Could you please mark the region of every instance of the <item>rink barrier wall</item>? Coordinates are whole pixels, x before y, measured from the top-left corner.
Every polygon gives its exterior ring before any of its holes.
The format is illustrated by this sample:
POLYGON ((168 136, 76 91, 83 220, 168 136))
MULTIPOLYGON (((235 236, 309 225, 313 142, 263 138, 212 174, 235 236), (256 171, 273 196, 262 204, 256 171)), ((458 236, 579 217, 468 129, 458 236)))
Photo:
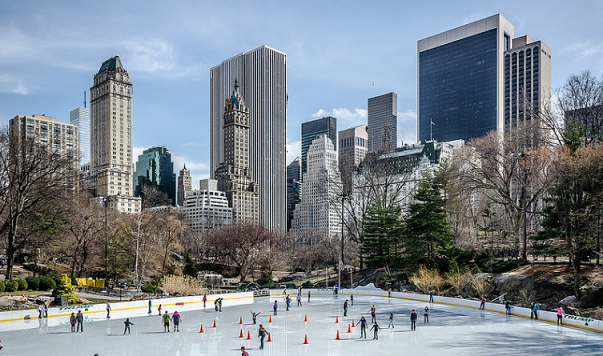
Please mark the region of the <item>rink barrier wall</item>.
MULTIPOLYGON (((38 319, 38 309, 21 310, 0 312, 0 331, 9 330, 15 330, 39 327, 40 322, 44 320, 45 326, 68 325, 71 312, 76 313, 81 310, 86 322, 106 320, 106 303, 101 304, 73 305, 65 307, 54 307, 48 308, 48 318, 38 319), (7 322, 18 322, 16 323, 5 323, 7 322)), ((152 299, 151 315, 158 315, 158 306, 162 304, 162 314, 167 310, 170 314, 174 311, 180 312, 203 309, 203 296, 188 296, 172 298, 152 299)), ((148 299, 136 301, 116 302, 111 301, 111 316, 118 318, 148 316, 148 299)), ((214 309, 214 301, 218 298, 223 298, 223 307, 253 303, 253 292, 240 292, 238 293, 231 293, 207 295, 207 309, 214 309)))
MULTIPOLYGON (((429 306, 429 295, 398 292, 392 292, 390 297, 387 291, 367 290, 356 290, 344 289, 339 291, 339 296, 348 296, 348 300, 350 295, 365 297, 391 298, 419 302, 424 303, 414 307, 419 315, 425 306, 429 306)), ((563 325, 603 333, 603 321, 590 318, 583 317, 565 314, 563 317, 563 325)), ((477 300, 473 300, 433 295, 434 300, 433 304, 438 304, 469 308, 474 309, 479 309, 481 302, 477 300)), ((553 323, 557 324, 557 312, 538 310, 538 321, 553 323)), ((307 292, 310 291, 312 296, 333 296, 333 291, 332 287, 327 289, 303 289, 301 296, 307 298, 307 292)), ((531 309, 524 307, 518 307, 512 306, 511 311, 511 315, 530 319, 531 314, 531 309)), ((486 302, 484 310, 504 314, 506 313, 504 304, 486 302)), ((271 300, 278 300, 283 298, 283 289, 279 290, 271 290, 271 300)), ((296 303, 297 289, 288 289, 287 292, 291 297, 292 303, 296 303)))

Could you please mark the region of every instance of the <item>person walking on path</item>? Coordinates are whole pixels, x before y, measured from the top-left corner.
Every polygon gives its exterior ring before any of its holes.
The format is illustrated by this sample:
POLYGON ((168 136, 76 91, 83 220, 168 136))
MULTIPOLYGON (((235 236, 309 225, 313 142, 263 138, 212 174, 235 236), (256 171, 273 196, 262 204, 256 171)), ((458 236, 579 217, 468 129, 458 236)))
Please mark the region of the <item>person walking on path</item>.
POLYGON ((245 351, 245 347, 243 346, 241 346, 241 352, 242 352, 241 356, 249 356, 248 352, 245 351))
POLYGON ((557 313, 557 322, 558 326, 559 324, 563 325, 562 319, 564 314, 564 311, 562 307, 558 307, 560 308, 555 309, 557 313))
POLYGON ((424 310, 424 323, 429 323, 429 308, 426 306, 424 310))
POLYGON ((38 308, 39 315, 39 319, 43 318, 42 317, 44 308, 42 304, 40 304, 38 308))
POLYGON ((366 337, 366 332, 367 322, 363 315, 358 322, 358 323, 360 326, 361 330, 361 334, 360 338, 362 338, 364 336, 365 339, 366 337))
POLYGON ((348 300, 346 299, 343 305, 344 315, 344 317, 347 316, 348 308, 348 300))
POLYGON ((276 315, 277 315, 277 313, 278 305, 276 299, 273 306, 273 314, 276 315))
POLYGON ((134 325, 130 320, 129 318, 126 318, 126 321, 124 323, 125 327, 124 332, 124 336, 126 333, 127 330, 128 334, 130 334, 130 325, 134 325))
POLYGON ((412 331, 416 331, 416 328, 417 314, 414 309, 413 308, 410 317, 411 325, 411 329, 412 331))
POLYGON ((506 314, 509 315, 511 315, 511 303, 508 299, 505 305, 506 314))
POLYGON ((375 323, 376 321, 376 308, 374 304, 373 304, 371 308, 369 310, 370 314, 371 312, 372 323, 375 323))
POLYGON ((290 296, 288 294, 286 297, 286 311, 289 311, 291 300, 290 296))
POLYGON ((302 305, 301 294, 298 294, 297 297, 297 305, 298 307, 302 307, 302 305))
POLYGON ((81 312, 81 310, 79 310, 76 316, 77 327, 77 331, 78 333, 81 329, 81 332, 83 332, 83 319, 84 321, 83 315, 81 312))
POLYGON ((161 316, 162 305, 161 303, 158 307, 158 315, 161 316))
POLYGON ((394 328, 393 317, 393 313, 390 313, 389 318, 389 323, 388 328, 394 328))
POLYGON ((206 306, 207 298, 205 294, 204 293, 203 300, 203 307, 205 310, 206 306))
POLYGON ((174 324, 174 332, 179 332, 179 325, 182 320, 181 315, 176 311, 175 311, 172 317, 172 320, 174 324))
POLYGON ((433 303, 434 299, 433 301, 433 291, 430 291, 429 294, 429 302, 432 303, 433 303))
POLYGON ((107 317, 108 318, 110 318, 110 312, 111 308, 110 301, 107 301, 106 305, 107 317))
POLYGON ((378 331, 380 328, 376 321, 374 323, 371 329, 369 330, 374 332, 374 335, 373 340, 378 340, 378 331))
POLYGON ((481 301, 479 309, 484 310, 485 306, 485 304, 486 300, 484 295, 481 296, 481 301))
POLYGON ((72 312, 69 321, 70 319, 71 328, 71 332, 75 332, 76 330, 76 318, 75 313, 72 312))
POLYGON ((170 318, 171 320, 169 313, 168 315, 168 311, 165 311, 162 317, 162 319, 164 326, 164 332, 170 332, 170 318))
POLYGON ((148 304, 148 314, 151 314, 152 312, 152 301, 153 300, 149 299, 148 304))
POLYGON ((259 327, 258 336, 260 339, 260 349, 263 349, 264 343, 264 339, 266 335, 266 329, 264 328, 262 324, 260 324, 259 327))
POLYGON ((251 311, 250 312, 252 315, 252 320, 254 325, 256 324, 256 320, 257 316, 261 315, 260 314, 260 312, 256 313, 251 311))
POLYGON ((539 306, 538 302, 535 302, 533 309, 534 317, 537 321, 538 319, 538 314, 539 306))

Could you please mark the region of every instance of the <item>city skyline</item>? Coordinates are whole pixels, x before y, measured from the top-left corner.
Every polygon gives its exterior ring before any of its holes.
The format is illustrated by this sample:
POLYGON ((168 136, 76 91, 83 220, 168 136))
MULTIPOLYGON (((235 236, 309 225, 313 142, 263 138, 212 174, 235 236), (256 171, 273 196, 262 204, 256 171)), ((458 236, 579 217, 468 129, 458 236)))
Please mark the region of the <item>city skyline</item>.
POLYGON ((176 169, 181 169, 184 163, 190 168, 196 190, 199 179, 210 177, 209 116, 209 69, 226 58, 265 45, 281 50, 288 55, 287 164, 300 153, 300 128, 302 122, 330 115, 337 118, 339 130, 366 123, 367 98, 393 91, 398 94, 398 144, 416 142, 416 52, 418 40, 499 13, 515 25, 517 38, 526 34, 547 44, 553 51, 552 88, 559 88, 570 74, 589 69, 598 77, 603 71, 603 42, 596 36, 603 27, 598 21, 603 5, 592 1, 573 4, 562 2, 510 2, 504 7, 468 0, 461 5, 431 1, 412 8, 394 2, 370 3, 352 2, 346 7, 316 2, 300 4, 254 4, 238 3, 237 8, 247 16, 237 18, 236 27, 227 18, 231 5, 205 2, 201 3, 184 2, 170 8, 153 4, 142 7, 136 1, 121 5, 121 14, 108 16, 110 9, 67 1, 52 4, 35 1, 28 3, 3 2, 0 6, 0 47, 4 50, 0 54, 0 116, 4 125, 16 115, 46 114, 68 124, 70 111, 83 104, 83 91, 89 91, 91 77, 105 59, 119 54, 136 88, 136 108, 133 155, 137 157, 146 148, 164 145, 173 152, 176 169), (22 27, 23 23, 42 22, 46 25, 22 27), (65 23, 52 20, 65 17, 73 19, 65 23), (174 122, 157 131, 168 120, 174 122), (102 26, 103 37, 97 32, 102 26), (313 26, 320 22, 327 26, 313 26))

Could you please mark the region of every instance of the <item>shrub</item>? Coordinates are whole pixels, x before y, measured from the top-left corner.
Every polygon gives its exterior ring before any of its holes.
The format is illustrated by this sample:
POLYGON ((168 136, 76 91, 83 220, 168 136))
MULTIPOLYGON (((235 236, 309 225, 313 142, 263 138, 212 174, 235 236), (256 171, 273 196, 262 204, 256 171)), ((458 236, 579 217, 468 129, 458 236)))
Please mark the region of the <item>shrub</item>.
POLYGON ((208 291, 205 283, 195 278, 188 276, 167 276, 163 278, 162 285, 163 290, 168 293, 179 293, 183 294, 188 293, 194 293, 198 295, 206 294, 208 291))
POLYGON ((44 276, 46 277, 40 277, 39 287, 38 289, 42 291, 47 291, 56 288, 56 283, 52 278, 44 276))
POLYGON ((11 281, 6 281, 5 284, 6 286, 5 291, 8 292, 14 292, 18 290, 19 285, 17 281, 15 280, 11 281))
POLYGON ((24 291, 28 289, 28 284, 26 280, 24 279, 17 279, 15 280, 18 284, 18 290, 20 290, 24 291))
POLYGON ((67 274, 63 274, 60 278, 59 282, 52 292, 52 296, 55 297, 63 295, 68 295, 68 303, 75 303, 79 301, 74 292, 76 288, 72 283, 71 278, 67 274))
POLYGON ((25 269, 32 272, 37 273, 40 275, 45 275, 53 271, 53 270, 38 264, 24 264, 23 267, 25 269))
POLYGON ((4 280, 0 280, 0 292, 4 292, 5 290, 5 282, 4 280))
POLYGON ((146 283, 141 287, 141 291, 145 293, 150 293, 155 294, 160 291, 159 290, 158 286, 157 286, 152 283, 146 283))
POLYGON ((313 288, 314 284, 310 281, 307 281, 302 284, 303 289, 304 288, 313 288))
POLYGON ((413 284, 422 292, 426 294, 427 293, 434 290, 434 289, 438 291, 444 282, 444 280, 439 274, 437 270, 433 269, 431 270, 422 265, 419 270, 408 280, 413 284))
POLYGON ((28 288, 32 290, 37 290, 39 289, 40 279, 39 277, 35 277, 31 276, 26 278, 27 284, 28 284, 28 288))

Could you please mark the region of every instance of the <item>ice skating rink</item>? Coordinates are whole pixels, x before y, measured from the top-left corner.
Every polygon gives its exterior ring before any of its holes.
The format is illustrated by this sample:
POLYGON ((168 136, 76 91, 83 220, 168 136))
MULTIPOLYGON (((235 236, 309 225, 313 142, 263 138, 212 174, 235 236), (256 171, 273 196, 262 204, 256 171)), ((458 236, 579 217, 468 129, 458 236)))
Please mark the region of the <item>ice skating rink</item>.
MULTIPOLYGON (((162 322, 154 305, 152 315, 131 317, 128 311, 115 311, 109 320, 86 320, 83 333, 72 333, 66 316, 57 326, 57 320, 44 319, 3 322, 0 337, 4 347, 0 355, 65 355, 92 356, 97 352, 99 356, 136 355, 144 356, 165 355, 177 356, 192 355, 241 355, 240 347, 245 346, 250 355, 459 355, 603 355, 603 335, 595 332, 488 311, 430 303, 430 324, 423 323, 423 310, 427 303, 393 298, 354 295, 354 306, 350 305, 347 318, 343 316, 343 303, 347 295, 337 297, 313 295, 309 304, 304 291, 303 306, 298 308, 293 291, 290 311, 286 312, 283 297, 255 298, 253 304, 224 307, 222 312, 215 312, 211 303, 206 310, 183 311, 180 332, 164 333, 162 322), (362 315, 371 322, 369 309, 374 303, 377 309, 377 319, 381 328, 378 341, 367 328, 367 339, 360 339, 360 326, 348 329, 354 319, 356 324, 362 315), (263 350, 259 350, 258 325, 252 325, 250 311, 261 312, 257 322, 265 326, 273 341, 266 342, 263 350), (416 331, 411 331, 409 317, 412 308, 417 309, 418 319, 416 331), (30 323, 30 329, 12 331, 8 323, 30 323), (134 323, 130 335, 123 335, 125 317, 134 323), (387 328, 389 312, 394 314, 394 328, 387 328), (273 300, 278 300, 278 316, 272 315, 273 300), (303 344, 307 335, 308 344, 303 344), (199 332, 202 324, 204 333, 199 332), (243 326, 239 323, 242 316, 243 326), (338 330, 340 339, 336 339, 338 330)), ((168 307, 170 315, 178 308, 168 307)))

